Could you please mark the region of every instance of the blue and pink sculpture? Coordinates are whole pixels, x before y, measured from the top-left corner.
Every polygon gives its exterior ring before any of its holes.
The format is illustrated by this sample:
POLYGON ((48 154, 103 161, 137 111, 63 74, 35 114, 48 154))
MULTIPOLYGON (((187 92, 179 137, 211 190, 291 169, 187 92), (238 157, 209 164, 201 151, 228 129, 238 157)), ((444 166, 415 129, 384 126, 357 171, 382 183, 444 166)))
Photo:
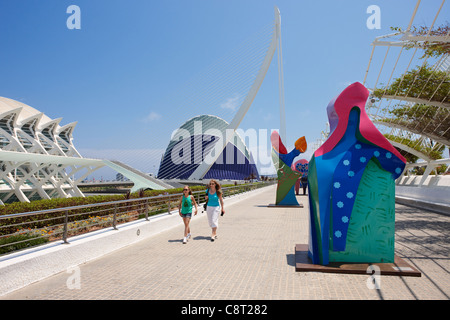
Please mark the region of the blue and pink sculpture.
POLYGON ((366 114, 365 107, 369 92, 363 85, 357 82, 349 86, 339 95, 329 103, 327 110, 330 126, 330 135, 324 144, 315 152, 309 163, 308 184, 310 211, 310 229, 308 254, 314 264, 327 265, 331 262, 377 263, 394 261, 395 203, 395 181, 403 172, 406 160, 377 129, 366 114))
POLYGON ((278 183, 277 186, 276 201, 275 205, 280 206, 280 205, 287 206, 300 206, 295 196, 295 189, 294 191, 295 184, 301 174, 297 171, 292 169, 291 166, 295 158, 302 153, 306 151, 307 145, 305 137, 299 138, 295 143, 295 148, 289 152, 287 150, 282 141, 277 131, 273 131, 271 135, 272 151, 272 158, 274 165, 277 170, 278 183))

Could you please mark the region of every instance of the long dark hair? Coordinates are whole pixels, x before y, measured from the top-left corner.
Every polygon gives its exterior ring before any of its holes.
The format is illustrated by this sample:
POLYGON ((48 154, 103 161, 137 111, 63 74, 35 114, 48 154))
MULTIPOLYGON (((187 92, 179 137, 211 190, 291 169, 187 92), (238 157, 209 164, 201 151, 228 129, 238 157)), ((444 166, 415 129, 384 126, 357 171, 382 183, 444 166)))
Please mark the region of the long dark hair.
MULTIPOLYGON (((219 183, 216 180, 212 179, 211 178, 210 183, 213 182, 215 184, 215 188, 218 195, 221 195, 222 193, 221 187, 219 183)), ((209 191, 209 186, 208 189, 209 191)))

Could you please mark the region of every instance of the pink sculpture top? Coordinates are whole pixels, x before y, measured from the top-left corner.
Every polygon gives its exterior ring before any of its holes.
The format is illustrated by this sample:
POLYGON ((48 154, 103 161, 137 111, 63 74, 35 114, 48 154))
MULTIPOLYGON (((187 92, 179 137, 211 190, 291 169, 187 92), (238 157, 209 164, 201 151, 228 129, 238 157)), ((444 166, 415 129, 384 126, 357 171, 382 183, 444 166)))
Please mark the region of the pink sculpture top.
POLYGON ((369 118, 365 110, 365 104, 369 95, 369 90, 357 81, 349 86, 329 104, 327 109, 329 118, 331 135, 321 147, 315 151, 315 156, 317 157, 325 154, 331 151, 339 142, 346 131, 350 112, 354 107, 358 107, 360 110, 360 114, 359 131, 364 138, 370 142, 394 154, 404 162, 407 161, 378 130, 369 118))

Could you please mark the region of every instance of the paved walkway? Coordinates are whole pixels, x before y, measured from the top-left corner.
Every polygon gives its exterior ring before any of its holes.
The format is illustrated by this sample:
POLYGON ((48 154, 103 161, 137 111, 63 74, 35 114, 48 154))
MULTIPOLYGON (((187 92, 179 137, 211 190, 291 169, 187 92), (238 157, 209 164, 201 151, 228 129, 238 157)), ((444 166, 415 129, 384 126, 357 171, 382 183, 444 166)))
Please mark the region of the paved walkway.
POLYGON ((295 272, 294 244, 308 243, 308 204, 306 196, 297 196, 304 208, 270 208, 266 206, 274 201, 275 190, 273 186, 257 194, 249 196, 246 201, 226 207, 226 213, 220 220, 218 232, 219 238, 214 242, 209 241, 210 231, 205 214, 192 219, 191 225, 193 237, 187 244, 182 244, 183 225, 178 226, 98 259, 79 266, 80 289, 68 287, 68 278, 77 273, 61 273, 2 297, 2 299, 160 299, 169 300, 236 299, 286 300, 307 299, 429 299, 449 300, 450 295, 450 243, 449 239, 450 217, 400 205, 396 206, 396 253, 421 272, 423 277, 382 276, 379 290, 369 289, 367 285, 368 275, 349 275, 312 272, 295 272))

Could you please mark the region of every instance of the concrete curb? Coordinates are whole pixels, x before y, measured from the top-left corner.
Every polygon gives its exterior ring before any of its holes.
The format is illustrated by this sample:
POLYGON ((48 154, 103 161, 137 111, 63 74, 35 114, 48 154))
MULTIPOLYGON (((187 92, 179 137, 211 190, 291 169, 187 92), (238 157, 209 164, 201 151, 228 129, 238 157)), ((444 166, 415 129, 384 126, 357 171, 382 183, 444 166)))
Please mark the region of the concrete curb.
MULTIPOLYGON (((76 266, 98 258, 114 251, 150 237, 172 228, 182 225, 182 221, 178 214, 178 210, 173 210, 171 214, 167 213, 149 217, 149 221, 143 219, 119 225, 117 230, 108 228, 77 236, 68 239, 69 245, 60 241, 25 250, 0 257, 0 296, 4 295, 61 272, 66 272, 70 273, 72 268, 76 266)), ((268 186, 224 199, 226 208, 258 194, 272 186, 268 186)), ((196 218, 207 216, 202 211, 200 206, 196 218)))
POLYGON ((442 203, 437 203, 421 200, 411 198, 402 196, 396 196, 395 199, 396 203, 397 203, 417 208, 425 210, 428 210, 437 213, 448 215, 450 215, 450 205, 442 203))

